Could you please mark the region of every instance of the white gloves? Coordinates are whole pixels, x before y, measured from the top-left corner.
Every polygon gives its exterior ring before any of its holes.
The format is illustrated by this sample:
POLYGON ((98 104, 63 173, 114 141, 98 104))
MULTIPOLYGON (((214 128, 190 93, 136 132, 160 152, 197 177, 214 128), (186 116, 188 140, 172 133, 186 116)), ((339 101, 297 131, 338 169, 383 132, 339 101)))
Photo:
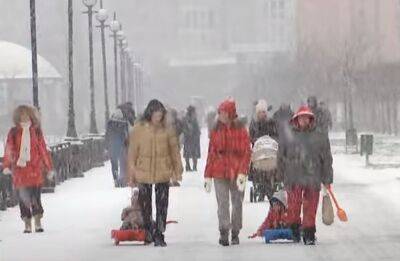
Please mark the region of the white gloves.
POLYGON ((211 192, 212 182, 212 178, 205 178, 204 184, 204 188, 207 193, 210 193, 211 192))
POLYGON ((47 176, 48 180, 53 181, 54 181, 55 176, 55 172, 56 171, 52 170, 48 172, 47 176))
POLYGON ((6 175, 11 175, 12 173, 10 169, 9 168, 5 168, 3 171, 3 174, 6 175))
POLYGON ((239 174, 236 181, 237 187, 240 192, 244 192, 244 191, 246 187, 247 176, 243 174, 239 174))

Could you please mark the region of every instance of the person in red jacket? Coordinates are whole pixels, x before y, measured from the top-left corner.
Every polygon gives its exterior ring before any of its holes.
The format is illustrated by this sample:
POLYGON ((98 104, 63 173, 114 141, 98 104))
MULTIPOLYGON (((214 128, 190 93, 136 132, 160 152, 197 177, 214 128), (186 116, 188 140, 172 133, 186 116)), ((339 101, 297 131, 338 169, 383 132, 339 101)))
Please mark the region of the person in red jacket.
POLYGON ((31 219, 34 217, 36 232, 43 232, 41 221, 44 212, 41 201, 41 187, 43 183, 43 171, 47 172, 52 179, 53 175, 51 158, 46 148, 46 145, 40 125, 38 115, 36 109, 28 106, 22 105, 15 110, 13 118, 15 126, 9 131, 5 148, 3 163, 4 173, 10 175, 12 174, 13 184, 18 193, 20 212, 25 225, 24 233, 32 233, 31 219))
POLYGON ((218 207, 218 214, 220 235, 219 244, 225 246, 229 246, 229 235, 230 229, 232 234, 231 243, 233 245, 239 244, 239 233, 242 227, 242 205, 247 176, 250 162, 251 146, 249 135, 246 128, 237 118, 236 107, 235 102, 231 100, 226 100, 218 107, 218 121, 215 127, 211 130, 207 162, 205 172, 205 180, 204 187, 207 192, 211 192, 212 179, 214 179, 214 183, 218 207), (232 208, 232 215, 230 216, 230 210, 229 196, 231 196, 232 208))

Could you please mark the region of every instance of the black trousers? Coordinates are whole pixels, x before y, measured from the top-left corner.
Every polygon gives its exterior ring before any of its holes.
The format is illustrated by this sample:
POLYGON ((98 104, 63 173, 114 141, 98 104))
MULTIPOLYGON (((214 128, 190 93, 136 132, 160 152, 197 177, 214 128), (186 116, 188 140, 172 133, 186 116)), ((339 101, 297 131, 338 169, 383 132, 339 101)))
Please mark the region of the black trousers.
POLYGON ((19 204, 21 216, 22 219, 27 218, 32 218, 32 216, 40 215, 42 216, 44 212, 41 201, 41 187, 24 187, 26 188, 22 188, 18 189, 18 194, 19 204))
POLYGON ((154 224, 152 218, 152 184, 139 184, 139 200, 141 204, 143 215, 144 225, 145 229, 149 232, 154 236, 162 236, 166 229, 167 213, 168 209, 169 195, 169 182, 167 183, 161 183, 155 184, 156 208, 156 218, 154 224))

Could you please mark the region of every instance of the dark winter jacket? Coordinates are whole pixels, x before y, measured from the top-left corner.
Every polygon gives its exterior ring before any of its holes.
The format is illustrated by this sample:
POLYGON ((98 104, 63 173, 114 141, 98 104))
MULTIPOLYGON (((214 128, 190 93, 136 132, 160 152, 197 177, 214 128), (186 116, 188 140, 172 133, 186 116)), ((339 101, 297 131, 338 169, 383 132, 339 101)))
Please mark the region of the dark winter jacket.
POLYGON ((278 138, 280 139, 286 136, 286 135, 291 128, 290 125, 290 120, 291 120, 293 116, 293 112, 290 108, 289 106, 285 107, 282 107, 274 113, 273 118, 275 121, 277 126, 278 138))
POLYGON ((183 123, 180 119, 176 118, 174 121, 173 125, 172 126, 175 130, 178 138, 180 137, 183 132, 183 123))
POLYGON ((119 159, 124 148, 128 140, 129 125, 127 121, 123 120, 112 119, 107 123, 106 136, 106 142, 107 146, 111 159, 119 159))
POLYGON ((199 124, 196 117, 191 116, 193 117, 186 116, 183 120, 183 124, 184 146, 184 157, 187 158, 197 158, 197 159, 201 157, 200 144, 200 137, 201 133, 200 129, 199 124))
POLYGON ((118 109, 120 109, 123 114, 124 120, 128 121, 128 123, 132 126, 133 126, 135 121, 136 121, 136 114, 134 109, 132 108, 132 104, 128 103, 126 103, 119 106, 118 105, 118 109))
POLYGON ((259 138, 263 136, 268 135, 272 138, 276 140, 277 140, 278 135, 277 134, 277 130, 275 121, 272 119, 268 119, 259 121, 254 119, 253 119, 250 124, 249 131, 251 142, 254 146, 254 144, 257 140, 259 138))
POLYGON ((329 139, 322 133, 313 128, 307 131, 299 131, 296 127, 292 127, 288 137, 285 138, 285 142, 281 142, 279 145, 278 154, 278 176, 282 176, 284 181, 285 186, 299 185, 312 186, 318 189, 320 189, 321 184, 331 184, 333 180, 332 158, 329 139))
POLYGON ((312 108, 312 111, 315 116, 316 124, 316 130, 328 136, 329 130, 332 126, 332 119, 330 111, 328 109, 324 109, 318 106, 312 108))

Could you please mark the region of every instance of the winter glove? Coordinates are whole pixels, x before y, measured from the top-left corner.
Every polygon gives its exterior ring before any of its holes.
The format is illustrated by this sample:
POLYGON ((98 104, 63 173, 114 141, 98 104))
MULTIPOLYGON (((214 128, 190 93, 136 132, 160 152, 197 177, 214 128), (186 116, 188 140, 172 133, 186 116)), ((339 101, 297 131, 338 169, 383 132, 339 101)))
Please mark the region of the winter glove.
POLYGON ((255 233, 247 237, 250 239, 253 239, 257 237, 258 235, 259 237, 258 233, 255 233))
POLYGON ((236 181, 237 187, 240 192, 244 192, 246 186, 247 176, 243 174, 239 174, 236 181))
POLYGON ((6 175, 11 175, 12 173, 10 169, 9 168, 5 168, 3 171, 3 174, 6 175))
POLYGON ((55 176, 55 172, 56 171, 52 170, 48 172, 47 177, 49 181, 54 181, 55 176))
POLYGON ((210 178, 205 178, 204 184, 204 188, 207 193, 210 193, 211 191, 212 183, 212 179, 210 178))

